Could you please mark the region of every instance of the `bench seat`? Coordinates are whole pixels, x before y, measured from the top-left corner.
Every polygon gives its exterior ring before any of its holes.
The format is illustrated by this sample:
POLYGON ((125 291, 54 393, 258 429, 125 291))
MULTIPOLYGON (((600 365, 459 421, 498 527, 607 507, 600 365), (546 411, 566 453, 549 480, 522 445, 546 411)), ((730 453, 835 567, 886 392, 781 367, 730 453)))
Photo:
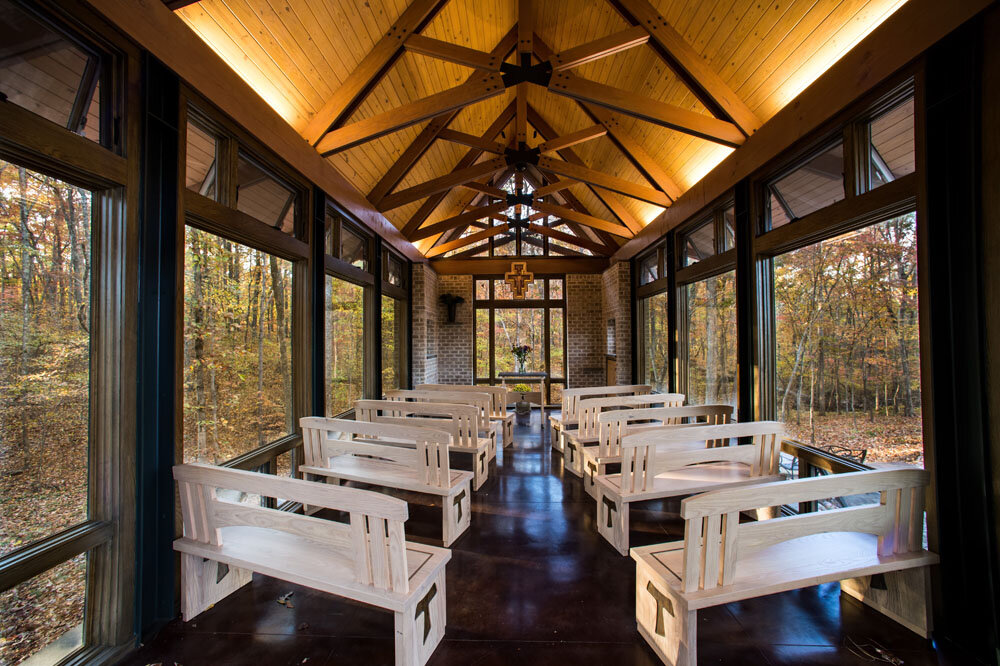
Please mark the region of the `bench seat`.
MULTIPOLYGON (((627 494, 622 497, 623 504, 653 499, 689 495, 715 489, 721 485, 732 486, 781 480, 779 475, 760 476, 754 475, 751 466, 742 463, 718 462, 691 466, 662 473, 651 479, 651 483, 645 490, 627 494)), ((621 494, 621 473, 598 477, 598 483, 605 495, 610 493, 621 494)))
POLYGON ((355 582, 353 561, 340 555, 326 544, 301 536, 272 529, 247 526, 231 526, 220 529, 222 546, 214 546, 187 538, 175 539, 174 548, 179 552, 249 570, 265 575, 397 612, 401 611, 424 593, 438 573, 442 572, 451 555, 448 549, 406 541, 405 551, 410 589, 406 595, 389 590, 376 590, 370 585, 363 585, 355 582))

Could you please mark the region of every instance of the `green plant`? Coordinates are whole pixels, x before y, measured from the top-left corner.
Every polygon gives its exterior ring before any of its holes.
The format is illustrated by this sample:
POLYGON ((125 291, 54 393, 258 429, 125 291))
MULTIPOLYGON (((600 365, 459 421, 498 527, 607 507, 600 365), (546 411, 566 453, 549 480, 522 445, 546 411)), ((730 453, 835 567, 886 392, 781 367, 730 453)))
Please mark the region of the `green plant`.
POLYGON ((512 387, 512 391, 519 393, 525 393, 530 392, 530 388, 528 385, 521 383, 522 384, 517 384, 512 387))

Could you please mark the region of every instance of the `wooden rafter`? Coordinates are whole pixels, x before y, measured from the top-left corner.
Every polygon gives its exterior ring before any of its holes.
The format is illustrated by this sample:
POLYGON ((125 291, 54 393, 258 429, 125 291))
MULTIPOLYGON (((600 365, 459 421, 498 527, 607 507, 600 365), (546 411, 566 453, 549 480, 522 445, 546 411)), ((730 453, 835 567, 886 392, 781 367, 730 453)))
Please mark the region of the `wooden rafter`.
POLYGON ((328 130, 346 120, 395 62, 401 53, 404 42, 411 35, 420 31, 436 14, 446 4, 447 0, 413 0, 387 32, 344 81, 335 93, 313 117, 303 132, 305 139, 312 145, 316 145, 328 130))
MULTIPOLYGON (((593 119, 608 129, 612 141, 628 160, 635 166, 648 182, 668 195, 674 201, 681 195, 681 189, 652 156, 648 154, 638 141, 633 138, 610 110, 596 105, 576 100, 579 107, 593 119)), ((542 60, 550 58, 551 51, 545 42, 536 35, 533 44, 536 56, 542 60)), ((615 207, 609 206, 616 215, 615 207)), ((632 229, 634 227, 623 220, 632 229)))
POLYGON ((661 191, 583 166, 566 161, 553 158, 543 154, 538 161, 539 169, 584 182, 663 207, 669 206, 671 202, 668 196, 661 191))
POLYGON ((390 110, 337 129, 325 135, 316 146, 321 154, 326 155, 353 147, 428 119, 448 111, 469 105, 503 93, 504 85, 499 74, 491 73, 476 77, 471 81, 441 92, 420 99, 395 109, 390 110))
POLYGON ((542 225, 534 224, 529 224, 527 229, 531 232, 546 236, 590 250, 598 255, 609 256, 611 253, 607 247, 587 239, 562 232, 542 225))
MULTIPOLYGON (((403 236, 407 237, 423 224, 445 197, 443 192, 429 197, 410 218, 401 230, 403 236)), ((514 117, 515 105, 511 102, 491 125, 481 136, 492 140, 499 136, 504 129, 514 117)), ((470 148, 452 169, 452 173, 461 169, 471 166, 482 155, 483 151, 476 148, 470 148)))
MULTIPOLYGON (((484 183, 478 183, 496 192, 502 192, 503 196, 498 198, 506 200, 506 192, 500 189, 514 173, 513 167, 509 167, 493 177, 491 186, 484 183)), ((479 192, 465 204, 457 207, 453 214, 458 214, 470 207, 480 205, 486 197, 493 195, 490 193, 479 192)), ((460 226, 444 233, 435 241, 434 246, 443 242, 454 240, 461 236, 468 227, 460 226)), ((511 221, 505 215, 495 213, 490 215, 491 220, 495 220, 503 223, 511 221)), ((476 222, 472 222, 468 226, 489 226, 476 222)))
POLYGON ((474 244, 498 235, 502 233, 506 233, 509 229, 509 225, 500 225, 478 233, 473 234, 437 245, 429 249, 425 254, 426 258, 431 258, 465 246, 474 244))
POLYGON ((440 221, 417 230, 410 236, 411 242, 425 239, 463 225, 467 226, 471 223, 502 211, 508 207, 505 202, 480 207, 440 221))
POLYGON ((517 50, 519 54, 530 56, 533 50, 532 40, 534 28, 534 18, 531 9, 531 0, 518 0, 518 14, 517 18, 518 26, 518 41, 517 50))
POLYGON ((407 39, 404 45, 407 51, 413 52, 470 67, 491 71, 499 71, 503 58, 493 54, 435 39, 414 33, 407 39))
POLYGON ((641 94, 592 81, 575 75, 570 72, 554 72, 548 87, 551 92, 578 100, 603 106, 649 122, 728 146, 737 147, 743 143, 746 137, 735 124, 650 98, 641 94))
POLYGON ((536 202, 531 206, 540 212, 563 219, 568 220, 626 238, 631 238, 635 235, 627 227, 586 214, 567 207, 543 202, 536 202))
MULTIPOLYGON (((369 201, 376 205, 403 180, 437 137, 440 132, 448 127, 462 110, 455 109, 432 119, 386 172, 368 194, 369 201)), ((517 29, 514 25, 499 41, 490 53, 503 60, 515 49, 517 37, 517 29)), ((477 73, 472 73, 466 82, 470 82, 477 73)))
MULTIPOLYGON (((616 251, 618 246, 611 235, 604 231, 581 225, 569 220, 564 220, 569 229, 578 237, 601 243, 610 253, 616 251)), ((549 195, 560 204, 574 209, 588 215, 593 213, 571 191, 563 190, 549 195)), ((549 183, 556 184, 562 182, 553 174, 543 174, 532 164, 525 173, 528 178, 537 189, 547 179, 549 183)))
POLYGON ((499 199, 506 199, 507 192, 495 187, 476 182, 469 182, 467 183, 463 183, 461 186, 490 196, 499 199))
MULTIPOLYGON (((617 196, 607 190, 588 184, 588 186, 596 197, 627 227, 636 233, 644 227, 642 226, 617 198, 617 196)), ((529 122, 545 140, 555 137, 557 134, 547 120, 529 104, 528 111, 529 122)), ((559 151, 559 155, 568 162, 586 167, 585 162, 570 148, 559 151)), ((539 41, 536 36, 536 48, 539 41)))
POLYGON ((470 147, 479 148, 484 151, 502 155, 505 151, 505 146, 497 142, 488 140, 481 137, 453 130, 445 129, 439 132, 438 138, 470 147))
POLYGON ((680 77, 705 106, 717 114, 732 120, 747 137, 761 127, 761 121, 710 66, 702 56, 695 52, 682 36, 660 15, 648 0, 609 0, 610 4, 630 23, 641 26, 649 32, 655 50, 675 73, 680 77))
POLYGON ((597 125, 546 141, 538 146, 540 153, 554 152, 594 139, 601 137, 607 134, 607 129, 602 125, 597 125))
POLYGON ((491 175, 506 168, 507 163, 505 158, 497 157, 442 176, 438 177, 384 197, 377 208, 383 212, 429 196, 435 194, 446 191, 457 186, 483 176, 491 175))
POLYGON ((567 50, 553 56, 550 61, 554 71, 561 71, 582 65, 646 43, 651 35, 641 26, 635 26, 622 31, 567 50))

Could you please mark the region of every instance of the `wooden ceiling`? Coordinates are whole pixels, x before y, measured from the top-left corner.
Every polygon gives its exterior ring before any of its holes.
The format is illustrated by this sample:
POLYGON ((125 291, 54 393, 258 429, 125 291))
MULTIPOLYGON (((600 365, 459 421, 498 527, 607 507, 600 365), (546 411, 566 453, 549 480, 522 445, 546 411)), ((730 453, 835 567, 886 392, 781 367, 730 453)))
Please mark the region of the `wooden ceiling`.
POLYGON ((734 0, 370 0, 202 0, 176 10, 179 16, 290 124, 313 145, 422 251, 436 255, 476 241, 469 224, 508 207, 491 197, 507 178, 527 178, 536 188, 561 182, 529 200, 536 224, 569 229, 583 247, 607 256, 649 222, 902 4, 905 0, 791 0, 774 4, 734 0))

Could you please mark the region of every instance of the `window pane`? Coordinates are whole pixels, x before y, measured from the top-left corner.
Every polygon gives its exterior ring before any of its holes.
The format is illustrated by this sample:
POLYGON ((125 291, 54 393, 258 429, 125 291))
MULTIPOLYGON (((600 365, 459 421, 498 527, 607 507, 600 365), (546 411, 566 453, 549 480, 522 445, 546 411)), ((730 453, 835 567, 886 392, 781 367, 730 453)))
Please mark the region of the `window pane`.
POLYGON ((404 376, 406 369, 403 356, 406 337, 406 302, 383 295, 382 300, 382 385, 383 391, 398 389, 405 386, 404 376))
POLYGON ((7 0, 0 0, 0 31, 4 36, 4 42, 0 50, 0 91, 13 103, 94 141, 100 141, 100 125, 99 64, 97 58, 87 53, 44 23, 7 0))
POLYGON ((208 130, 200 126, 193 120, 189 119, 187 127, 186 170, 186 188, 217 201, 217 179, 216 170, 217 148, 217 138, 208 130))
POLYGON ((723 213, 724 228, 723 251, 727 251, 731 249, 735 248, 735 210, 734 206, 730 206, 723 213))
POLYGON ((880 116, 870 123, 871 152, 871 177, 870 188, 872 189, 915 171, 914 116, 914 100, 910 99, 880 116))
POLYGON ((0 406, 0 555, 86 519, 87 513, 90 367, 92 194, 87 191, 0 159, 0 406))
POLYGON ((549 287, 549 299, 557 300, 563 298, 563 279, 551 279, 548 281, 549 287))
POLYGON ((655 251, 640 260, 639 269, 639 284, 642 285, 653 282, 659 278, 659 261, 658 252, 655 251))
POLYGON ((86 554, 82 554, 0 593, 0 663, 14 665, 35 656, 40 664, 55 664, 83 645, 82 632, 86 593, 85 585, 87 566, 86 554))
POLYGON ((513 298, 513 294, 510 285, 503 280, 494 280, 494 298, 498 300, 508 300, 513 298))
POLYGON ((708 220, 699 227, 685 235, 684 240, 684 266, 693 264, 715 254, 714 245, 714 225, 712 220, 708 220))
POLYGON ((489 281, 485 280, 477 280, 475 284, 476 293, 475 298, 478 300, 489 300, 489 281))
POLYGON ((784 421, 791 437, 823 448, 837 446, 855 450, 868 449, 866 461, 903 461, 921 463, 923 459, 917 294, 916 215, 909 214, 774 258, 777 370, 776 401, 778 418, 784 421))
POLYGON ((687 374, 686 403, 691 404, 736 404, 736 310, 735 271, 685 286, 687 301, 687 374))
POLYGON ((527 256, 535 256, 544 254, 544 242, 542 236, 536 233, 523 233, 521 240, 521 254, 527 256))
POLYGON ((336 244, 336 229, 339 223, 340 218, 335 213, 328 209, 325 215, 324 248, 324 253, 337 258, 338 254, 336 244))
POLYGON ((364 353, 364 287, 331 276, 327 276, 326 377, 326 416, 333 417, 352 409, 354 401, 363 397, 364 353))
POLYGON ((550 313, 550 377, 561 378, 565 377, 564 314, 563 308, 551 308, 550 313))
POLYGON ((772 213, 770 229, 777 228, 791 219, 797 219, 843 199, 845 195, 843 173, 844 169, 843 148, 842 142, 809 160, 791 173, 771 184, 769 194, 769 209, 772 213), (776 208, 781 208, 781 214, 775 216, 776 208))
POLYGON ((476 309, 475 314, 475 334, 476 332, 475 349, 476 367, 475 374, 476 378, 490 378, 489 363, 489 356, 490 352, 489 345, 490 332, 489 325, 489 309, 476 309))
POLYGON ((387 281, 394 286, 402 287, 404 283, 404 268, 405 264, 398 258, 395 255, 387 254, 387 281))
POLYGON ((494 329, 495 338, 496 372, 509 372, 517 370, 514 354, 511 350, 514 346, 527 345, 531 348, 525 366, 526 372, 544 371, 544 308, 497 308, 494 315, 495 324, 494 329))
POLYGON ((643 329, 643 357, 644 381, 658 391, 664 392, 668 390, 669 375, 670 371, 668 341, 669 332, 668 319, 668 297, 666 293, 661 293, 642 300, 640 311, 643 329))
POLYGON ((268 225, 290 234, 294 234, 295 195, 290 189, 280 183, 241 153, 238 157, 237 166, 237 209, 268 225))
POLYGON ((341 253, 340 258, 344 261, 363 270, 368 270, 368 248, 369 244, 366 238, 356 233, 346 225, 342 225, 341 234, 341 253))
POLYGON ((516 249, 515 236, 512 232, 494 237, 494 255, 499 256, 516 256, 516 249))
POLYGON ((200 230, 187 226, 185 248, 184 305, 184 461, 218 464, 276 439, 292 431, 291 335, 292 263, 200 230))

